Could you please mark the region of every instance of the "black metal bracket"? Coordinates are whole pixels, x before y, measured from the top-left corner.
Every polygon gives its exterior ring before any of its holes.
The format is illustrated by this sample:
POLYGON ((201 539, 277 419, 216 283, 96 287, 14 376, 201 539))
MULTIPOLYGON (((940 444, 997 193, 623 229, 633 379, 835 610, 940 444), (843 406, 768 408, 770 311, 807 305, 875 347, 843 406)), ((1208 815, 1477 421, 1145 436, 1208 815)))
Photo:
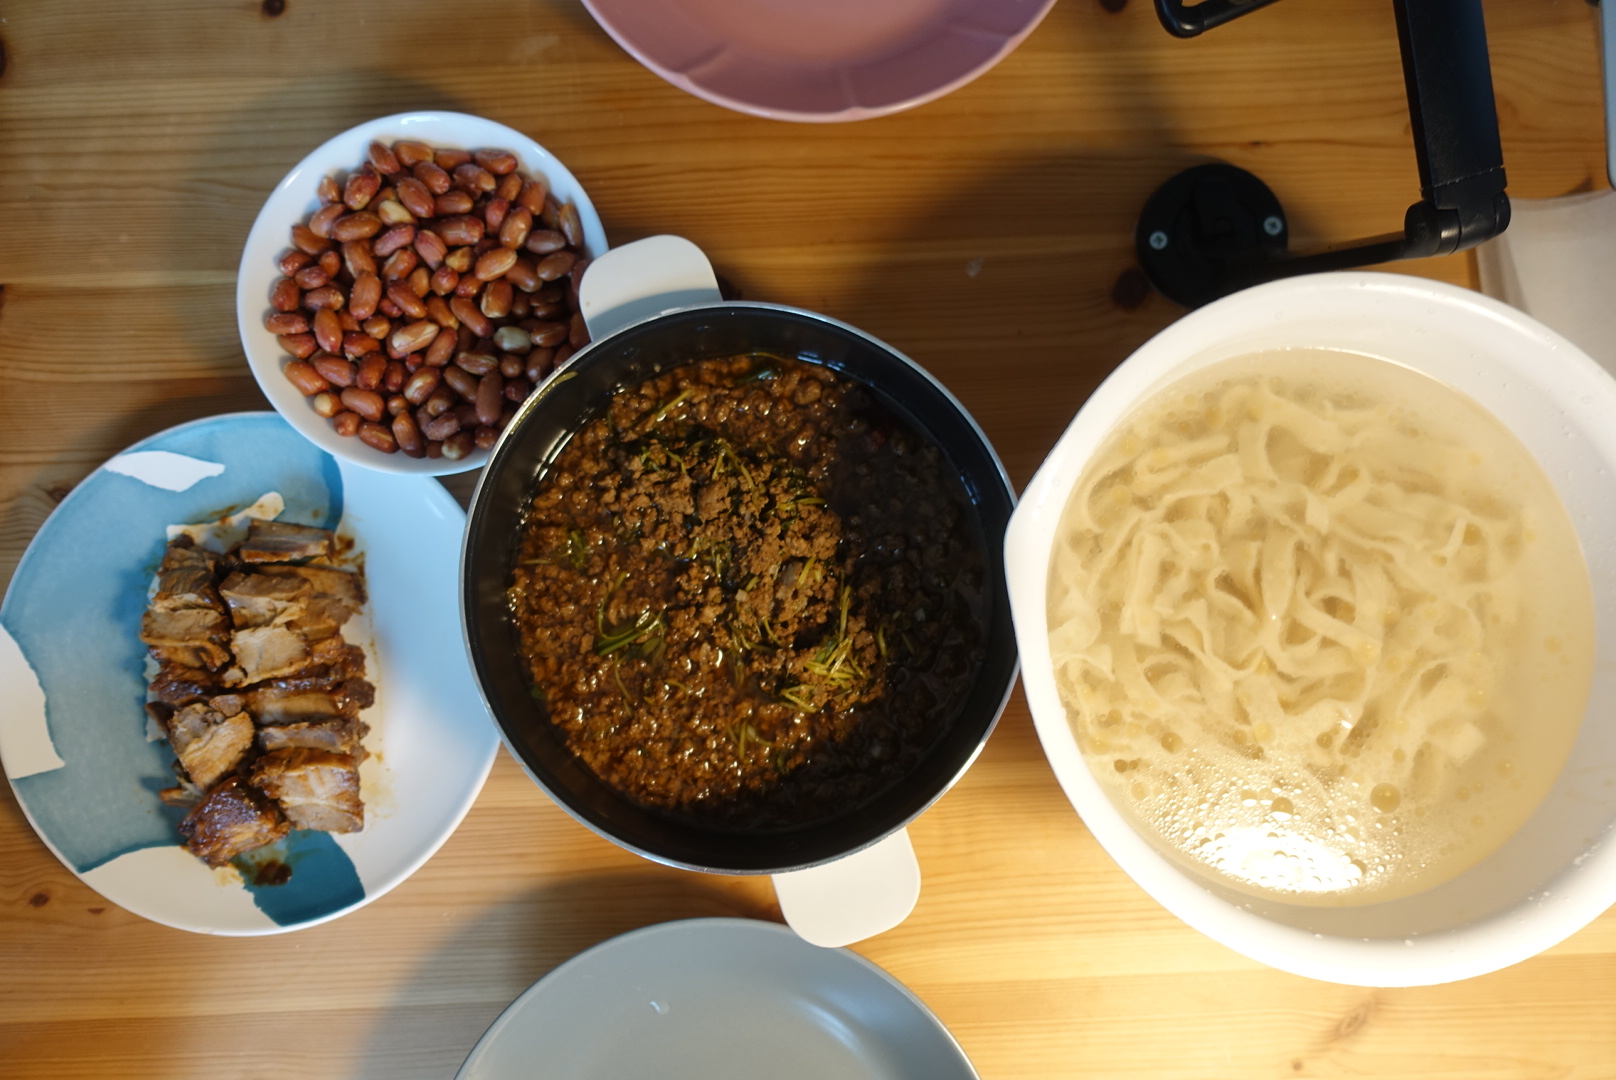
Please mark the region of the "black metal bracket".
MULTIPOLYGON (((1448 254, 1470 248, 1505 231, 1510 216, 1481 0, 1393 0, 1422 194, 1405 215, 1402 232, 1310 254, 1286 254, 1287 224, 1271 192, 1250 174, 1230 166, 1199 166, 1175 176, 1154 194, 1139 222, 1135 243, 1147 277, 1167 297, 1191 307, 1264 280, 1404 259, 1448 254), (1246 225, 1247 205, 1269 202, 1276 210, 1254 219, 1265 230, 1246 225)), ((1162 24, 1175 36, 1190 37, 1274 2, 1270 0, 1206 0, 1189 7, 1178 0, 1155 0, 1162 24)))

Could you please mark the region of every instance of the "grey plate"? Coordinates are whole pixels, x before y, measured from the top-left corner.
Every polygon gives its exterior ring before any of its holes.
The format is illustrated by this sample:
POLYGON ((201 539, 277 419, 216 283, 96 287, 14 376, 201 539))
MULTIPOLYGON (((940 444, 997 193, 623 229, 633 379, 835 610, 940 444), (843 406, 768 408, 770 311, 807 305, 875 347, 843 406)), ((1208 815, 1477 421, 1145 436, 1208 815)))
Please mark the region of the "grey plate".
POLYGON ((949 1032, 912 993, 876 965, 849 951, 810 946, 785 927, 762 921, 712 918, 663 923, 621 935, 570 959, 530 987, 490 1027, 461 1068, 456 1080, 515 1080, 541 1076, 549 1080, 739 1080, 764 1076, 772 1080, 977 1080, 977 1074, 949 1032))

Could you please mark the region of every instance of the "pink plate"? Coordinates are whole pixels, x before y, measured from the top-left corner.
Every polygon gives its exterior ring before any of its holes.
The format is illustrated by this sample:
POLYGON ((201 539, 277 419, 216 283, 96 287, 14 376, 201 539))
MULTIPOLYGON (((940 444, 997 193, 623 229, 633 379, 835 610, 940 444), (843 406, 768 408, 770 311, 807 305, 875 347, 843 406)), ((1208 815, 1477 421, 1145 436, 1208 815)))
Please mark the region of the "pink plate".
POLYGON ((612 37, 645 66, 674 85, 716 104, 763 117, 804 122, 848 121, 889 114, 933 100, 971 81, 1003 58, 1035 28, 1055 0, 584 0, 585 5, 612 37))

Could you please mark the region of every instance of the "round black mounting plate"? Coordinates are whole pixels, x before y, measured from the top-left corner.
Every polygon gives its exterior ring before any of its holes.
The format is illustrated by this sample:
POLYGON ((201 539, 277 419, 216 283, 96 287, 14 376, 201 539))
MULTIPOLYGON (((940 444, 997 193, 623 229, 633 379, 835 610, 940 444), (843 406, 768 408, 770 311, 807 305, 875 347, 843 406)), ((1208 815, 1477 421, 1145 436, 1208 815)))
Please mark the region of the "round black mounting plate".
POLYGON ((1141 267, 1154 288, 1175 302, 1192 309, 1260 279, 1260 266, 1285 254, 1289 232, 1282 206, 1269 188, 1253 174, 1224 162, 1198 165, 1173 176, 1152 195, 1141 214, 1136 230, 1136 248, 1141 267))

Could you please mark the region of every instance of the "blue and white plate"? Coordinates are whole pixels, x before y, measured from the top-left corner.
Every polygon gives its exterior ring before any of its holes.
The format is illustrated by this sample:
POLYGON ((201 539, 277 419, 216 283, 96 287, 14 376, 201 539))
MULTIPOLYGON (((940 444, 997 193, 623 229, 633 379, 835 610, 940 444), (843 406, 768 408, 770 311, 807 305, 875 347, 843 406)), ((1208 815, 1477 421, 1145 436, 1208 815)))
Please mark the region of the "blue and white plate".
MULTIPOLYGON (((316 448, 272 412, 201 419, 148 438, 108 461, 75 489, 50 516, 26 551, 0 609, 0 761, 33 828, 64 864, 105 898, 141 916, 181 929, 224 935, 266 935, 321 923, 373 901, 409 876, 452 834, 484 784, 498 744, 497 730, 482 703, 461 642, 456 586, 464 512, 435 480, 353 467, 316 448), (182 813, 161 803, 156 792, 174 784, 167 741, 148 741, 145 714, 145 649, 137 636, 149 588, 166 544, 166 525, 211 522, 271 492, 286 502, 280 519, 331 528, 352 539, 367 571, 370 626, 371 681, 377 685, 377 704, 362 716, 372 727, 364 743, 372 755, 360 770, 367 826, 354 835, 295 830, 276 854, 292 871, 281 885, 248 885, 234 868, 213 870, 184 850, 175 827, 182 813)), ((367 632, 358 619, 345 633, 352 641, 367 632)))

